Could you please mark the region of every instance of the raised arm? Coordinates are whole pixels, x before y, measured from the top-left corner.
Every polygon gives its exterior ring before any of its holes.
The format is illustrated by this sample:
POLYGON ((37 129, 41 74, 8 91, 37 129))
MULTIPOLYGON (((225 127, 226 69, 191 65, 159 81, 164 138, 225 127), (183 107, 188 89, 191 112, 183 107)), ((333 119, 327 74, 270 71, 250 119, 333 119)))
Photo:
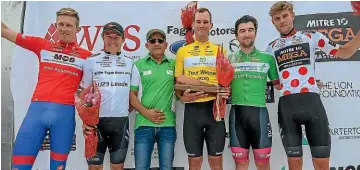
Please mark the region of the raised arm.
POLYGON ((18 32, 15 31, 6 26, 2 21, 1 23, 1 36, 6 39, 14 43, 16 42, 16 39, 18 32))

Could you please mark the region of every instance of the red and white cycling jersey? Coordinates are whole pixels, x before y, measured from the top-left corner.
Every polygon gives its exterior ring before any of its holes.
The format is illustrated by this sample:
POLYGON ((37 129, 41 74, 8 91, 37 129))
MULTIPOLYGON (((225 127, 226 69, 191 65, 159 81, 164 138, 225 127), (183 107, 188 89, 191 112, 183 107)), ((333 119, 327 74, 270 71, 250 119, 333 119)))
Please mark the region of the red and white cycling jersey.
POLYGON ((329 55, 335 55, 338 50, 339 46, 327 38, 322 34, 318 32, 312 31, 300 31, 296 32, 295 29, 293 33, 286 37, 282 37, 275 40, 270 43, 267 48, 266 51, 274 56, 276 60, 279 74, 280 84, 281 88, 280 93, 281 96, 291 94, 307 92, 312 92, 319 93, 319 88, 317 87, 315 73, 315 51, 319 49, 329 55))
POLYGON ((32 101, 44 101, 57 103, 74 105, 74 95, 79 86, 83 73, 83 65, 86 58, 91 55, 91 52, 81 48, 75 43, 51 42, 40 37, 26 36, 19 33, 16 39, 16 44, 35 53, 38 57, 39 61, 39 69, 37 85, 32 97, 32 101))

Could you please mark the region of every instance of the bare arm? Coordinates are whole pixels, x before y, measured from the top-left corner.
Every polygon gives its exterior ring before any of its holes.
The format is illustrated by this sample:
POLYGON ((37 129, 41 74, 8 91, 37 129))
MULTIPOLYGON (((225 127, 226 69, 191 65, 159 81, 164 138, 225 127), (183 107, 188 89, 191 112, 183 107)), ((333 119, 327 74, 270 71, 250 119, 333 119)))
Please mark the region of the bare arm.
POLYGON ((1 23, 1 36, 10 41, 14 43, 16 42, 16 38, 18 33, 15 31, 9 28, 2 22, 1 23))
POLYGON ((353 39, 349 42, 342 46, 340 46, 335 56, 339 58, 342 58, 346 59, 352 57, 356 51, 358 51, 360 47, 360 30, 353 39))
POLYGON ((132 106, 133 107, 142 114, 144 114, 142 115, 146 114, 147 110, 141 103, 139 99, 138 100, 137 95, 138 91, 131 90, 130 93, 130 102, 132 106))
POLYGON ((138 111, 145 117, 155 123, 158 124, 162 123, 165 119, 165 115, 160 110, 156 109, 147 109, 142 105, 140 101, 137 97, 137 95, 138 91, 132 90, 130 92, 130 102, 132 106, 133 107, 138 111))

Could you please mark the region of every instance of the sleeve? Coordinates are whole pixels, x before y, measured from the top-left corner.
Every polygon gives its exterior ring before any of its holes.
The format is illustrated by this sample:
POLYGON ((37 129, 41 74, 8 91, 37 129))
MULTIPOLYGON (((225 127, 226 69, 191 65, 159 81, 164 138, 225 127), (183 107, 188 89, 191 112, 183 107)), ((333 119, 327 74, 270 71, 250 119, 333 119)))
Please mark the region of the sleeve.
POLYGON ((178 77, 180 75, 184 75, 184 56, 182 50, 183 52, 183 47, 181 47, 177 52, 177 54, 175 60, 175 77, 178 77))
POLYGON ((131 78, 130 89, 136 91, 140 90, 139 89, 140 81, 140 77, 141 79, 140 74, 138 68, 136 64, 134 64, 132 69, 131 78))
POLYGON ((31 36, 27 36, 20 33, 18 33, 16 39, 16 44, 21 47, 29 50, 33 52, 38 55, 38 57, 40 56, 40 52, 43 48, 44 44, 48 41, 40 37, 31 36))
POLYGON ((270 55, 274 56, 273 50, 272 46, 274 42, 275 44, 275 41, 274 41, 270 43, 265 50, 265 52, 270 54, 270 55))
POLYGON ((88 87, 92 84, 93 78, 92 68, 92 64, 90 59, 86 59, 84 64, 83 67, 82 85, 83 88, 87 88, 88 87))
POLYGON ((315 45, 316 46, 322 51, 327 54, 330 55, 335 55, 338 50, 340 46, 334 42, 329 40, 326 36, 319 32, 314 32, 312 33, 307 33, 308 35, 306 36, 309 36, 310 34, 311 39, 315 45))
POLYGON ((278 71, 277 70, 277 66, 275 60, 273 56, 269 55, 269 62, 270 66, 269 64, 270 67, 268 72, 268 76, 271 81, 279 79, 278 71))

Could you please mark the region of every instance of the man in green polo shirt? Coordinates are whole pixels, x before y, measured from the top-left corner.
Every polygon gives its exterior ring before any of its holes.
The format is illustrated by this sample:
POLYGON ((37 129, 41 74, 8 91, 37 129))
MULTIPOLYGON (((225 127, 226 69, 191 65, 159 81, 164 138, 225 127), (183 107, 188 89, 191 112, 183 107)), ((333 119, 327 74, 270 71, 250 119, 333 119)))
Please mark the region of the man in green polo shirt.
POLYGON ((155 141, 157 142, 159 158, 159 165, 161 170, 171 170, 173 163, 175 142, 176 140, 176 128, 174 88, 174 77, 175 61, 166 57, 164 53, 166 48, 167 48, 166 35, 162 30, 156 29, 151 29, 146 36, 147 41, 146 46, 150 53, 145 57, 135 62, 132 73, 130 99, 131 104, 137 111, 135 125, 135 170, 144 170, 150 168, 151 160, 151 156, 155 141), (138 94, 139 90, 142 94, 138 94))

